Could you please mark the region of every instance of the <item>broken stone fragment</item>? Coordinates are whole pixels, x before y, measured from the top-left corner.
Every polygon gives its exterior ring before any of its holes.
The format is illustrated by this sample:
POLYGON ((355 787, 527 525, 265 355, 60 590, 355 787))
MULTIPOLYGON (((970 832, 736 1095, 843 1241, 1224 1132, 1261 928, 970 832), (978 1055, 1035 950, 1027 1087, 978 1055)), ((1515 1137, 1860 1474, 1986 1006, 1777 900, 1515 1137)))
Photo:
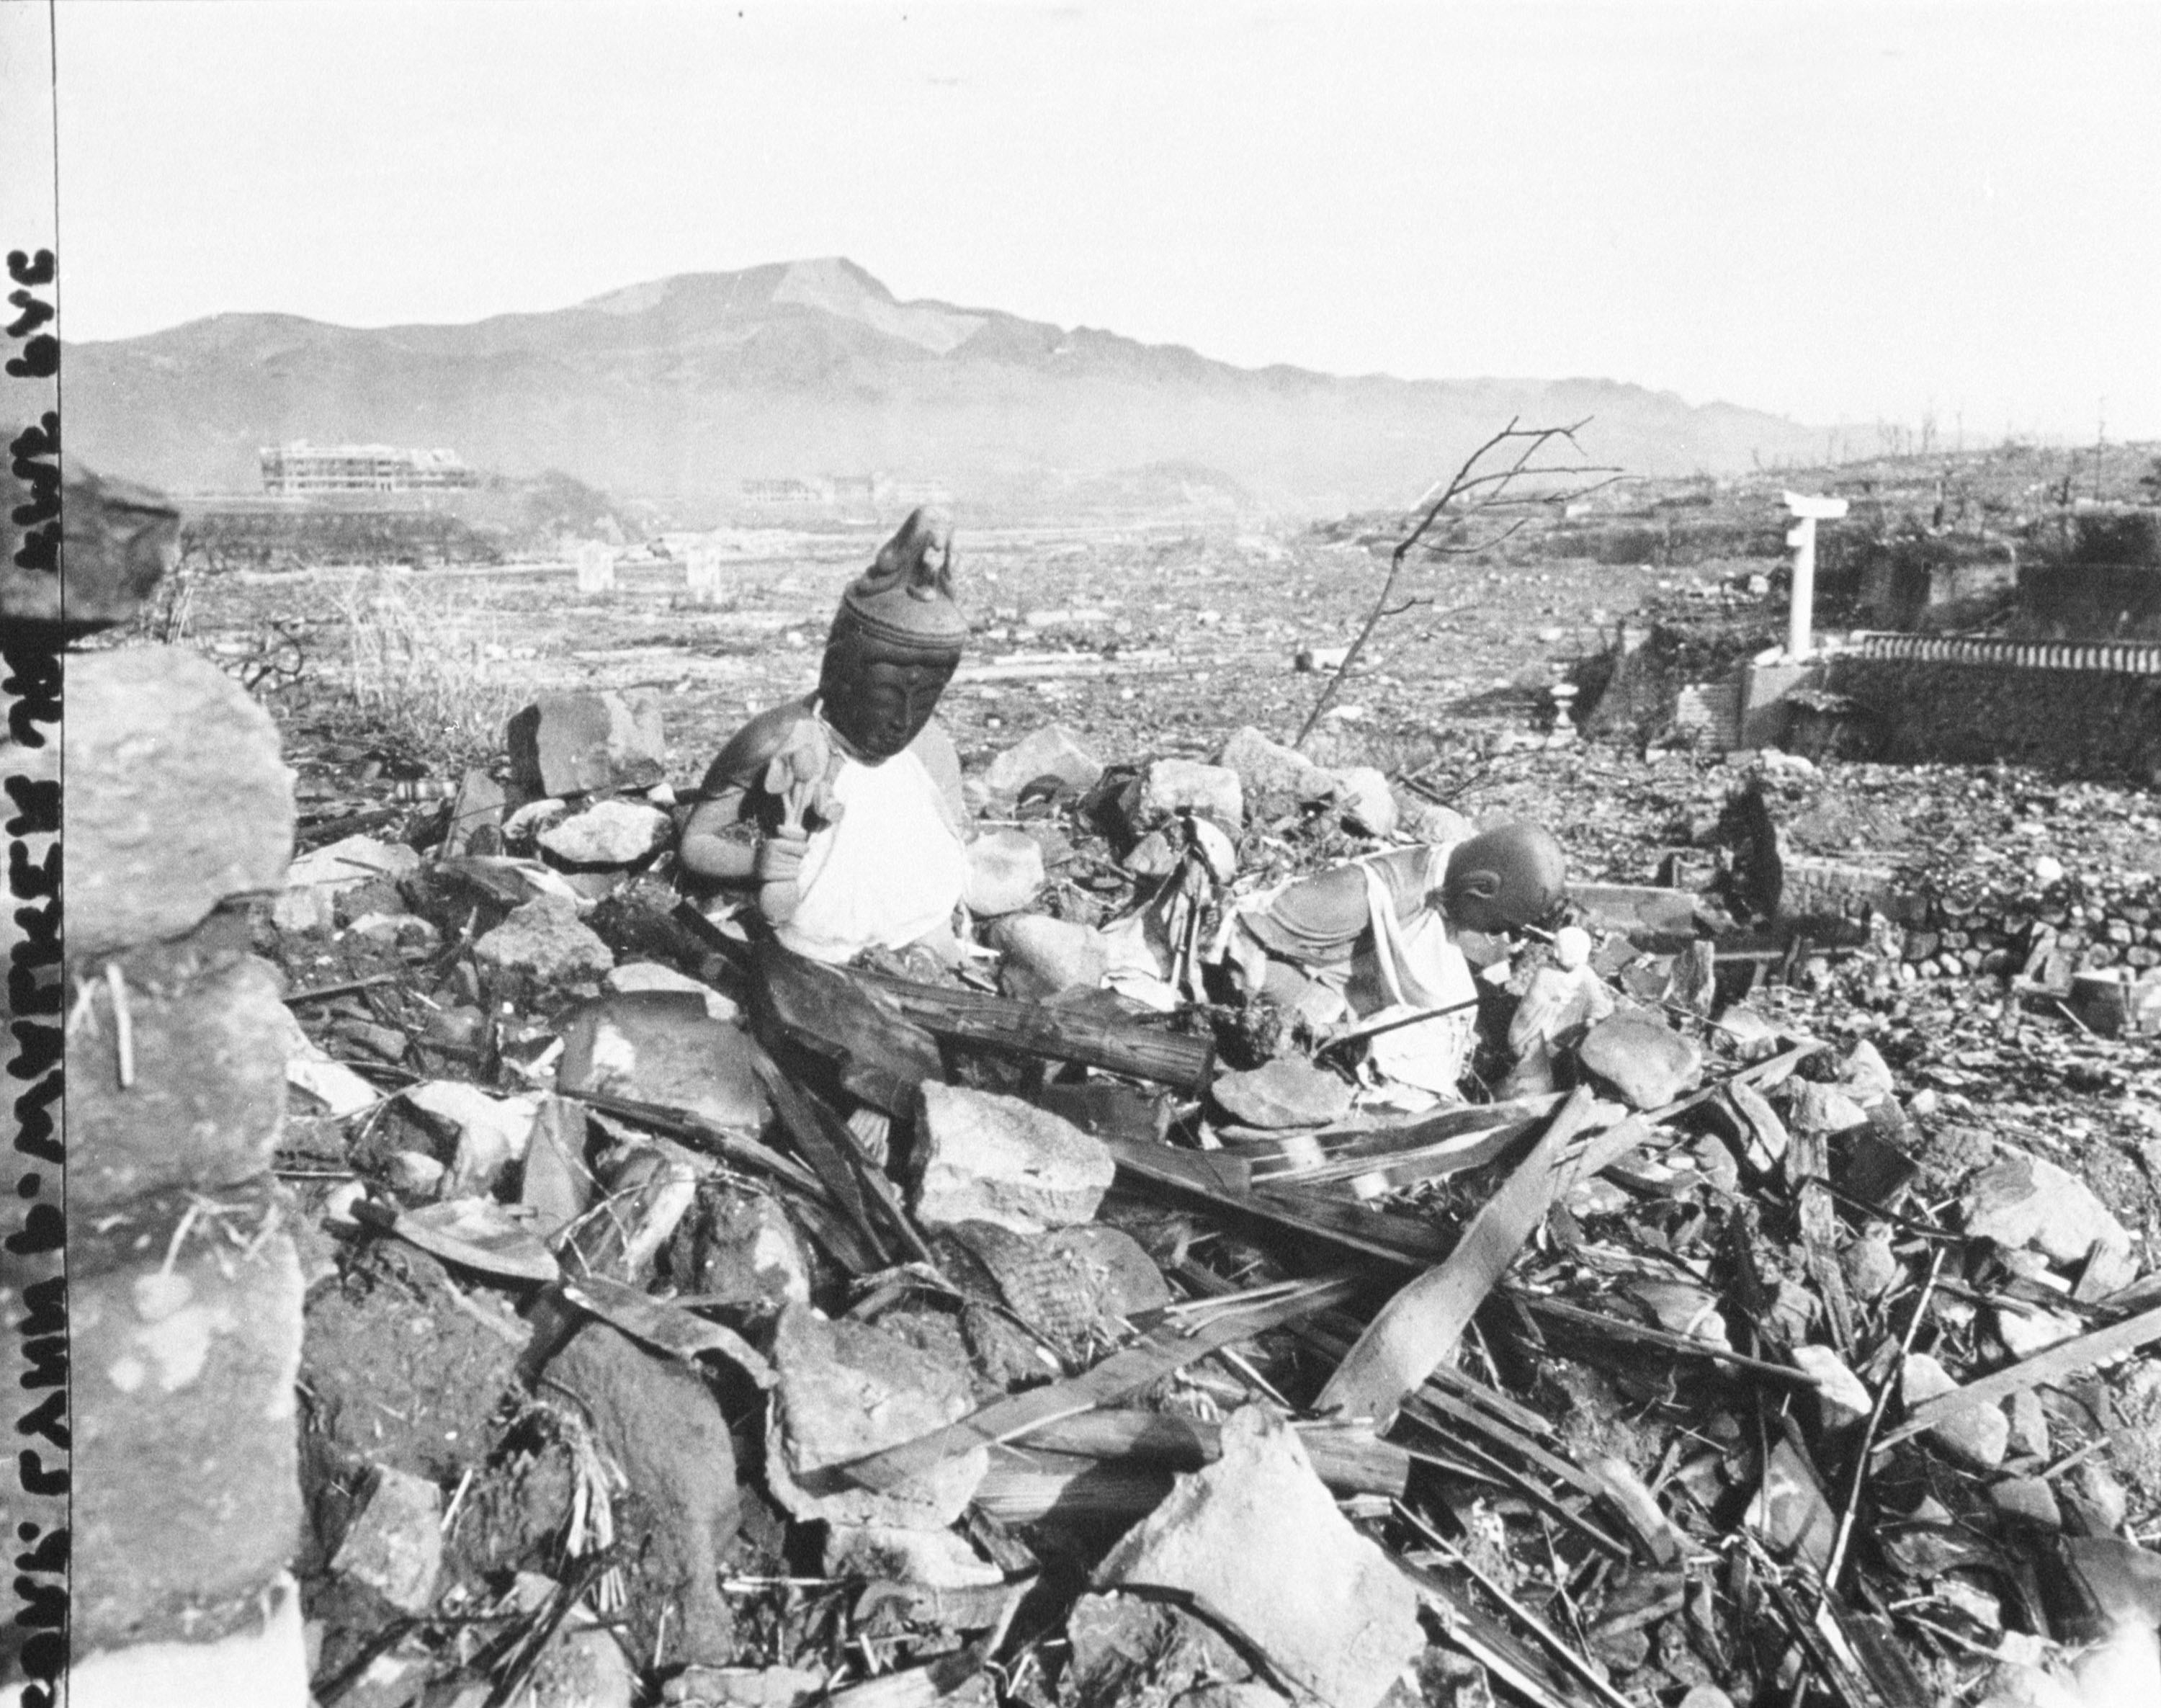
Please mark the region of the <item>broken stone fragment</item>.
POLYGON ((1273 1130, 1321 1126, 1341 1118, 1351 1107, 1352 1088, 1341 1078, 1299 1056, 1277 1056, 1257 1069, 1224 1074, 1216 1080, 1212 1089, 1216 1101, 1232 1118, 1251 1127, 1273 1130))
POLYGON ((1277 742, 1250 726, 1238 729, 1225 744, 1214 763, 1237 775, 1244 799, 1258 813, 1273 816, 1288 809, 1333 799, 1338 789, 1338 778, 1295 749, 1277 742))
POLYGON ((1258 1679, 1252 1660, 1206 1621, 1173 1603, 1114 1592, 1082 1596, 1074 1605, 1065 1626, 1073 1655, 1065 1680, 1075 1708, 1125 1708, 1127 1704, 1178 1704, 1182 1708, 1278 1708, 1288 1700, 1258 1679))
POLYGON ((989 1469, 987 1447, 956 1455, 888 1490, 873 1491, 818 1478, 814 1473, 895 1445, 956 1421, 974 1408, 966 1353, 941 1354, 874 1325, 846 1320, 830 1321, 806 1304, 785 1309, 776 1327, 772 1353, 779 1382, 768 1414, 767 1476, 774 1497, 797 1518, 919 1529, 942 1528, 957 1520, 989 1469))
POLYGON ((1051 725, 1034 732, 993 759, 984 778, 993 798, 1010 799, 1022 794, 1030 784, 1049 777, 1074 794, 1086 793, 1101 777, 1104 768, 1073 732, 1061 726, 1051 725))
POLYGON ((721 1406, 702 1378, 679 1362, 654 1356, 605 1322, 591 1322, 547 1365, 547 1381, 573 1395, 592 1424, 596 1442, 629 1482, 643 1533, 626 1536, 627 1554, 640 1560, 643 1591, 630 1618, 642 1652, 652 1653, 659 1632, 665 1631, 669 1651, 685 1662, 715 1664, 733 1658, 732 1617, 718 1586, 719 1559, 734 1536, 742 1513, 732 1443, 721 1406))
POLYGON ((242 1708, 303 1708, 312 1700, 309 1687, 310 1659, 299 1586, 289 1574, 279 1574, 259 1596, 251 1596, 240 1623, 218 1636, 143 1642, 123 1647, 102 1648, 77 1627, 70 1633, 73 1643, 65 1674, 65 1700, 71 1708, 149 1708, 149 1705, 217 1704, 242 1708))
POLYGON ((2014 1358, 2023 1359, 2079 1335, 2084 1326, 2079 1319, 2066 1313, 2049 1311, 2007 1300, 1998 1300, 1993 1311, 1998 1334, 2014 1358))
POLYGON ((1224 768, 1177 758, 1154 760, 1127 785, 1120 798, 1121 812, 1129 839, 1138 839, 1185 810, 1206 815, 1232 831, 1242 825, 1244 807, 1242 789, 1237 773, 1224 768))
POLYGON ((1783 1434, 1773 1441, 1758 1489, 1746 1511, 1745 1523, 1780 1559, 1799 1557, 1821 1570, 1834 1544, 1837 1521, 1809 1461, 1783 1434))
POLYGON ((1867 1115, 1858 1103, 1837 1088, 1815 1082, 1801 1081, 1795 1085, 1789 1112, 1789 1122, 1794 1129, 1805 1133, 1841 1134, 1870 1125, 1867 1115))
POLYGON ((2051 1438, 2045 1412, 2039 1395, 2028 1388, 2013 1395, 2009 1402, 2009 1450, 2022 1456, 2044 1459, 2049 1456, 2051 1438))
POLYGON ((992 917, 1017 913, 1029 904, 1044 883, 1045 872, 1042 850, 1037 841, 1023 831, 1008 829, 991 831, 976 838, 966 846, 968 868, 964 898, 971 913, 982 917, 992 917))
POLYGON ((271 899, 270 915, 273 924, 283 934, 328 933, 336 928, 336 898, 335 891, 315 884, 282 888, 271 899))
POLYGON ((1855 1101, 1866 1108, 1895 1093, 1896 1083, 1887 1064, 1873 1044, 1864 1039, 1852 1044, 1838 1067, 1838 1082, 1855 1101))
POLYGON ((1351 767, 1334 773, 1338 799, 1346 827, 1356 833, 1379 839, 1393 836, 1398 825, 1398 810, 1385 774, 1376 767, 1351 767))
POLYGON ((539 846, 565 865, 577 867, 632 867, 646 861, 668 841, 673 829, 668 815, 646 803, 611 799, 600 800, 539 832, 539 846))
POLYGON ((401 877, 419 868, 421 858, 414 850, 402 844, 388 844, 363 835, 354 835, 294 858, 287 872, 289 888, 320 887, 338 893, 376 879, 401 877))
POLYGON ((794 1231, 778 1204, 764 1194, 725 1188, 707 1194, 694 1249, 695 1291, 717 1301, 762 1315, 775 1314, 789 1304, 808 1303, 810 1289, 809 1264, 794 1231))
POLYGON ((482 966, 499 971, 524 972, 542 983, 555 984, 599 976, 613 965, 613 956, 605 942, 578 919, 574 905, 545 896, 514 908, 502 924, 481 936, 473 945, 473 956, 482 966))
POLYGON ((700 1708, 800 1708, 827 1695, 827 1674, 784 1666, 763 1669, 690 1666, 664 1685, 660 1700, 667 1704, 695 1704, 700 1708))
POLYGON ((442 853, 453 858, 470 854, 493 855, 502 853, 502 826, 508 803, 503 789, 487 771, 475 768, 466 769, 451 805, 442 853))
POLYGON ((511 719, 506 732, 513 777, 529 791, 549 796, 597 794, 653 786, 664 777, 665 738, 659 704, 648 695, 630 698, 613 691, 597 693, 544 693, 511 719))
POLYGON ((1213 1465, 1179 1477, 1169 1497, 1114 1548, 1096 1573, 1096 1587, 1162 1591, 1188 1596, 1200 1611, 1240 1634, 1287 1681, 1336 1708, 1373 1708, 1424 1647, 1416 1592, 1382 1550, 1342 1518, 1289 1424, 1265 1406, 1245 1405, 1221 1430, 1221 1455, 1213 1465))
POLYGON ((922 1221, 938 1225, 984 1220, 1025 1235, 1089 1221, 1112 1182, 1116 1167, 1104 1144, 1065 1119, 1011 1096, 925 1081, 919 1090, 916 1210, 922 1221))
POLYGON ((267 711, 200 654, 179 648, 154 646, 70 656, 67 671, 64 840, 66 850, 66 951, 74 959, 109 954, 128 945, 179 936, 192 930, 220 903, 242 893, 276 892, 284 886, 294 821, 291 773, 280 758, 278 732, 267 711))
POLYGON ((1006 995, 1039 1002, 1068 990, 1099 988, 1112 966, 1110 948, 1092 927, 1038 914, 1018 914, 1001 919, 991 932, 991 942, 1003 956, 999 974, 1000 988, 1006 995))
POLYGON ((1999 1514, 2005 1518, 2052 1531, 2062 1529, 2062 1513, 2053 1488, 2046 1478, 2036 1476, 2009 1477, 1991 1487, 1990 1497, 1999 1514))
POLYGON ((1700 1049, 1692 1042, 1651 1018, 1618 1013, 1592 1026, 1579 1049, 1579 1060, 1585 1070, 1612 1087, 1631 1107, 1642 1111, 1660 1107, 1695 1088, 1702 1076, 1703 1060, 1700 1049))
MULTIPOLYGON (((2008 1447, 2009 1422, 2001 1404, 1983 1403, 1962 1409, 1924 1431, 1924 1436, 1965 1464, 1982 1471, 1992 1471, 2002 1462, 2008 1447)), ((1907 1357, 1902 1377, 1901 1396, 1908 1409, 1928 1399, 1955 1391, 1960 1385, 1933 1356, 1916 1352, 1907 1357)))
POLYGON ((418 1617, 434 1605, 442 1562, 442 1492, 434 1482, 393 1467, 380 1467, 365 1506, 349 1524, 331 1562, 332 1570, 373 1589, 399 1612, 418 1617))
POLYGON ((769 1107, 752 1067, 751 1040, 738 1023, 710 1018, 700 992, 647 991, 604 996, 574 1008, 563 1026, 564 1051, 556 1070, 556 1086, 565 1093, 596 1093, 686 1110, 720 1126, 753 1130, 762 1126, 769 1107))
MULTIPOLYGON (((65 544, 55 573, 31 566, 29 551, 0 560, 0 617, 11 623, 59 623, 71 633, 91 630, 133 619, 178 557, 180 514, 160 492, 138 483, 93 473, 70 450, 62 475, 65 544)), ((13 469, 20 478, 29 479, 34 451, 18 450, 13 469)), ((14 521, 29 523, 39 512, 28 508, 15 512, 14 521)), ((68 667, 72 673, 84 655, 74 654, 68 667)), ((18 336, 35 321, 19 320, 18 336)), ((29 439, 34 445, 39 430, 33 426, 29 439)))
POLYGON ((2013 1150, 1973 1177, 1963 1197, 1967 1235, 1990 1238, 2009 1248, 2033 1246, 2059 1265, 2080 1264, 2098 1247, 2106 1253, 2129 1254, 2129 1234, 2088 1186, 2059 1166, 2029 1153, 2013 1150))
POLYGON ((540 1100, 535 1093, 497 1098, 466 1082, 436 1080, 409 1086, 400 1096, 448 1141, 454 1159, 441 1190, 447 1195, 487 1193, 512 1162, 524 1157, 540 1100))
POLYGON ((1867 1388, 1830 1347, 1804 1344, 1792 1348, 1793 1361, 1815 1385, 1824 1427, 1835 1430, 1864 1420, 1872 1409, 1873 1402, 1867 1388))
POLYGON ((1872 1220, 1840 1253, 1841 1272, 1854 1296, 1867 1301, 1882 1297, 1903 1274, 1903 1268, 1892 1245, 1888 1224, 1872 1220))
POLYGON ((726 1022, 738 1018, 741 1012, 739 1005, 724 993, 698 980, 659 962, 635 961, 617 965, 602 976, 602 989, 617 993, 656 991, 687 992, 700 997, 709 1018, 726 1022))

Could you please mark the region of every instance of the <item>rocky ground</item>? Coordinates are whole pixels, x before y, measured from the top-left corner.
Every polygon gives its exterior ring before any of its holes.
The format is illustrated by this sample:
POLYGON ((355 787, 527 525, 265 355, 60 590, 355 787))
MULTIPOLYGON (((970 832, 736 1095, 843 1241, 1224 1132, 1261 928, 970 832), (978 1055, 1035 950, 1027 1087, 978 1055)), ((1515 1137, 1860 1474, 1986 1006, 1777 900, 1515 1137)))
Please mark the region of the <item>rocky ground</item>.
MULTIPOLYGON (((1456 560, 1424 572, 1305 748, 1325 773, 1377 768, 1390 787, 1301 802, 1248 768, 1232 870, 1183 821, 1130 822, 1154 760, 1214 760, 1242 726, 1287 742, 1323 686, 1294 657, 1346 643, 1379 579, 1359 544, 1180 530, 968 540, 961 575, 979 622, 948 706, 983 833, 1018 834, 1043 861, 1029 903, 1080 929, 1184 899, 1195 933, 1236 893, 1407 836, 1440 809, 1548 823, 1582 883, 1683 888, 1680 924, 1584 893, 1608 987, 1680 1051, 1666 1083, 1595 1075, 1612 1153, 1566 1167, 1496 1112, 1451 1135, 1365 1108, 1331 1062, 1320 1139, 1260 1124, 1242 1075, 1304 1062, 1311 1038, 1218 1001, 1164 1023, 1098 1008, 1093 1020, 1216 1049, 1208 1086, 1110 1075, 1150 1093, 1118 1103, 989 1047, 943 1058, 957 1111, 827 1127, 778 1092, 675 1058, 740 1012, 833 1117, 881 1101, 803 1013, 763 1014, 754 975, 674 919, 653 788, 685 789, 745 712, 809 685, 831 603, 873 541, 746 565, 720 606, 690 603, 674 565, 627 570, 617 594, 581 604, 535 577, 202 582, 177 625, 263 681, 302 780, 300 885, 256 927, 289 981, 296 1108, 279 1160, 314 1232, 302 1393, 316 1699, 328 1703, 893 1700, 1377 1700, 2046 1701, 2140 1658, 2108 1643, 2153 1627, 2161 1515, 2161 1369, 2135 1348, 2161 1293, 2161 1108, 2151 1036, 2094 1007, 2077 973, 2161 961, 2161 821, 2146 790, 1988 769, 1908 769, 1548 740, 1552 683, 1645 605, 1739 633, 1778 626, 1763 561, 1456 560), (665 723, 647 763, 522 819, 502 718, 549 688, 647 692, 665 723), (1473 1325, 1384 1437, 1309 1416, 1398 1287, 1439 1264, 1473 1325), (362 638, 411 617, 467 680, 432 726, 354 706, 362 638), (1056 1399, 1011 1446, 961 1441, 908 1483, 810 1476, 1031 1393, 1056 1399), (1065 1196, 955 1205, 931 1176, 982 1128, 987 1156, 1049 1143, 1065 1196), (1054 722, 1112 773, 1107 785, 1028 796, 997 757, 1054 722), (1501 1204, 1519 1224, 1485 1272, 1447 1256, 1501 1204), (682 992, 655 1032, 594 1008, 640 985, 682 992), (820 1134, 891 1161, 898 1210, 875 1205, 883 1170, 835 1177, 820 1134), (1218 1350, 1179 1341, 1207 1298, 1245 1299, 1218 1350), (1007 1098, 1062 1110, 1096 1138, 1067 1154, 1007 1098), (1973 1405, 1914 1411, 1937 1390, 2025 1368, 1973 1405), (1345 1292, 1289 1303, 1253 1289, 1342 1273, 1345 1292), (1763 893, 1768 846, 1791 893, 1763 893)), ((1535 945, 1481 1014, 1491 1038, 1543 959, 1535 945)))

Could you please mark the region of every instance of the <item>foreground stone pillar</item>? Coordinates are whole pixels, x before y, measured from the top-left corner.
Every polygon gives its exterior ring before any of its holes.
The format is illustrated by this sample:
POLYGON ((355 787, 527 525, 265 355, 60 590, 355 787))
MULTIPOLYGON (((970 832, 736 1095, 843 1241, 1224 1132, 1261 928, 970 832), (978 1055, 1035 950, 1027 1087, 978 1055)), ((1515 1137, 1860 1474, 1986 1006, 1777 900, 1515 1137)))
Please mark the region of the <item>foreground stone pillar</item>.
MULTIPOLYGON (((301 1531, 295 1406, 303 1284, 286 1200, 268 1174, 282 1121, 285 1081, 278 975, 249 953, 244 898, 282 885, 294 825, 291 784, 272 721, 237 685, 199 655, 161 646, 71 655, 64 701, 67 1096, 74 1530, 70 1700, 73 1708, 148 1708, 213 1701, 254 1708, 306 1708, 308 1692, 297 1590, 289 1572, 301 1531)), ((96 537, 70 495, 68 542, 96 537)))

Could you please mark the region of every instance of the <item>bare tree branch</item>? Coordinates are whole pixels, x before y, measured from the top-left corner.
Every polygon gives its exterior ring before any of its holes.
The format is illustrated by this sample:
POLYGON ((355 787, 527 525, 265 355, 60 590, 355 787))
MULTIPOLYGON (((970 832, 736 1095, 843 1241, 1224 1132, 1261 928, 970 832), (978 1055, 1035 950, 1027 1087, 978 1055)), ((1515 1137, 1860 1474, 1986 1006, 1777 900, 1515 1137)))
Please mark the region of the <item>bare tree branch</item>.
MULTIPOLYGON (((1540 461, 1557 443, 1581 456, 1575 434, 1592 419, 1589 416, 1570 424, 1524 428, 1515 417, 1472 451, 1445 483, 1436 483, 1419 502, 1419 520, 1393 549, 1388 570, 1371 608, 1336 673, 1327 680, 1294 742, 1301 744, 1327 711, 1381 622, 1429 601, 1429 597, 1395 601, 1396 589, 1409 553, 1447 513, 1460 524, 1497 510, 1563 505, 1614 482, 1622 471, 1614 466, 1540 461), (1550 492, 1514 492, 1518 483, 1561 476, 1570 483, 1550 492), (1604 476, 1586 484, 1584 476, 1604 476)), ((1467 555, 1490 549, 1525 528, 1529 516, 1518 516, 1495 534, 1468 544, 1437 543, 1426 548, 1432 556, 1467 555)))

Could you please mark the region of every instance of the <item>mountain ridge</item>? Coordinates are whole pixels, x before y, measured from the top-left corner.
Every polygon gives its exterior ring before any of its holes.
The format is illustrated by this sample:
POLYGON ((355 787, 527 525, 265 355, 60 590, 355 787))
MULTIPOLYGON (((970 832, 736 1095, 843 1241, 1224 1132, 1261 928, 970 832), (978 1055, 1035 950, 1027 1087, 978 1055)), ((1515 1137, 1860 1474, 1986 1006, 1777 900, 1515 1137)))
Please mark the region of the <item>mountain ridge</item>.
POLYGON ((212 315, 146 335, 64 346, 71 448, 93 466, 172 487, 253 487, 257 446, 292 438, 452 445, 476 466, 520 477, 560 467, 615 492, 706 513, 728 508, 746 478, 878 471, 948 486, 960 502, 1004 503, 1154 461, 1186 461, 1213 468, 1270 507, 1319 512, 1412 495, 1511 415, 1543 423, 1595 416, 1586 452, 1644 474, 1716 471, 1820 450, 1818 430, 1722 401, 1700 405, 1624 382, 1596 378, 1408 380, 1385 374, 1336 376, 1284 363, 1242 368, 1191 350, 927 298, 902 301, 857 263, 831 257, 637 282, 562 309, 494 315, 473 322, 356 328, 279 312, 212 315))

